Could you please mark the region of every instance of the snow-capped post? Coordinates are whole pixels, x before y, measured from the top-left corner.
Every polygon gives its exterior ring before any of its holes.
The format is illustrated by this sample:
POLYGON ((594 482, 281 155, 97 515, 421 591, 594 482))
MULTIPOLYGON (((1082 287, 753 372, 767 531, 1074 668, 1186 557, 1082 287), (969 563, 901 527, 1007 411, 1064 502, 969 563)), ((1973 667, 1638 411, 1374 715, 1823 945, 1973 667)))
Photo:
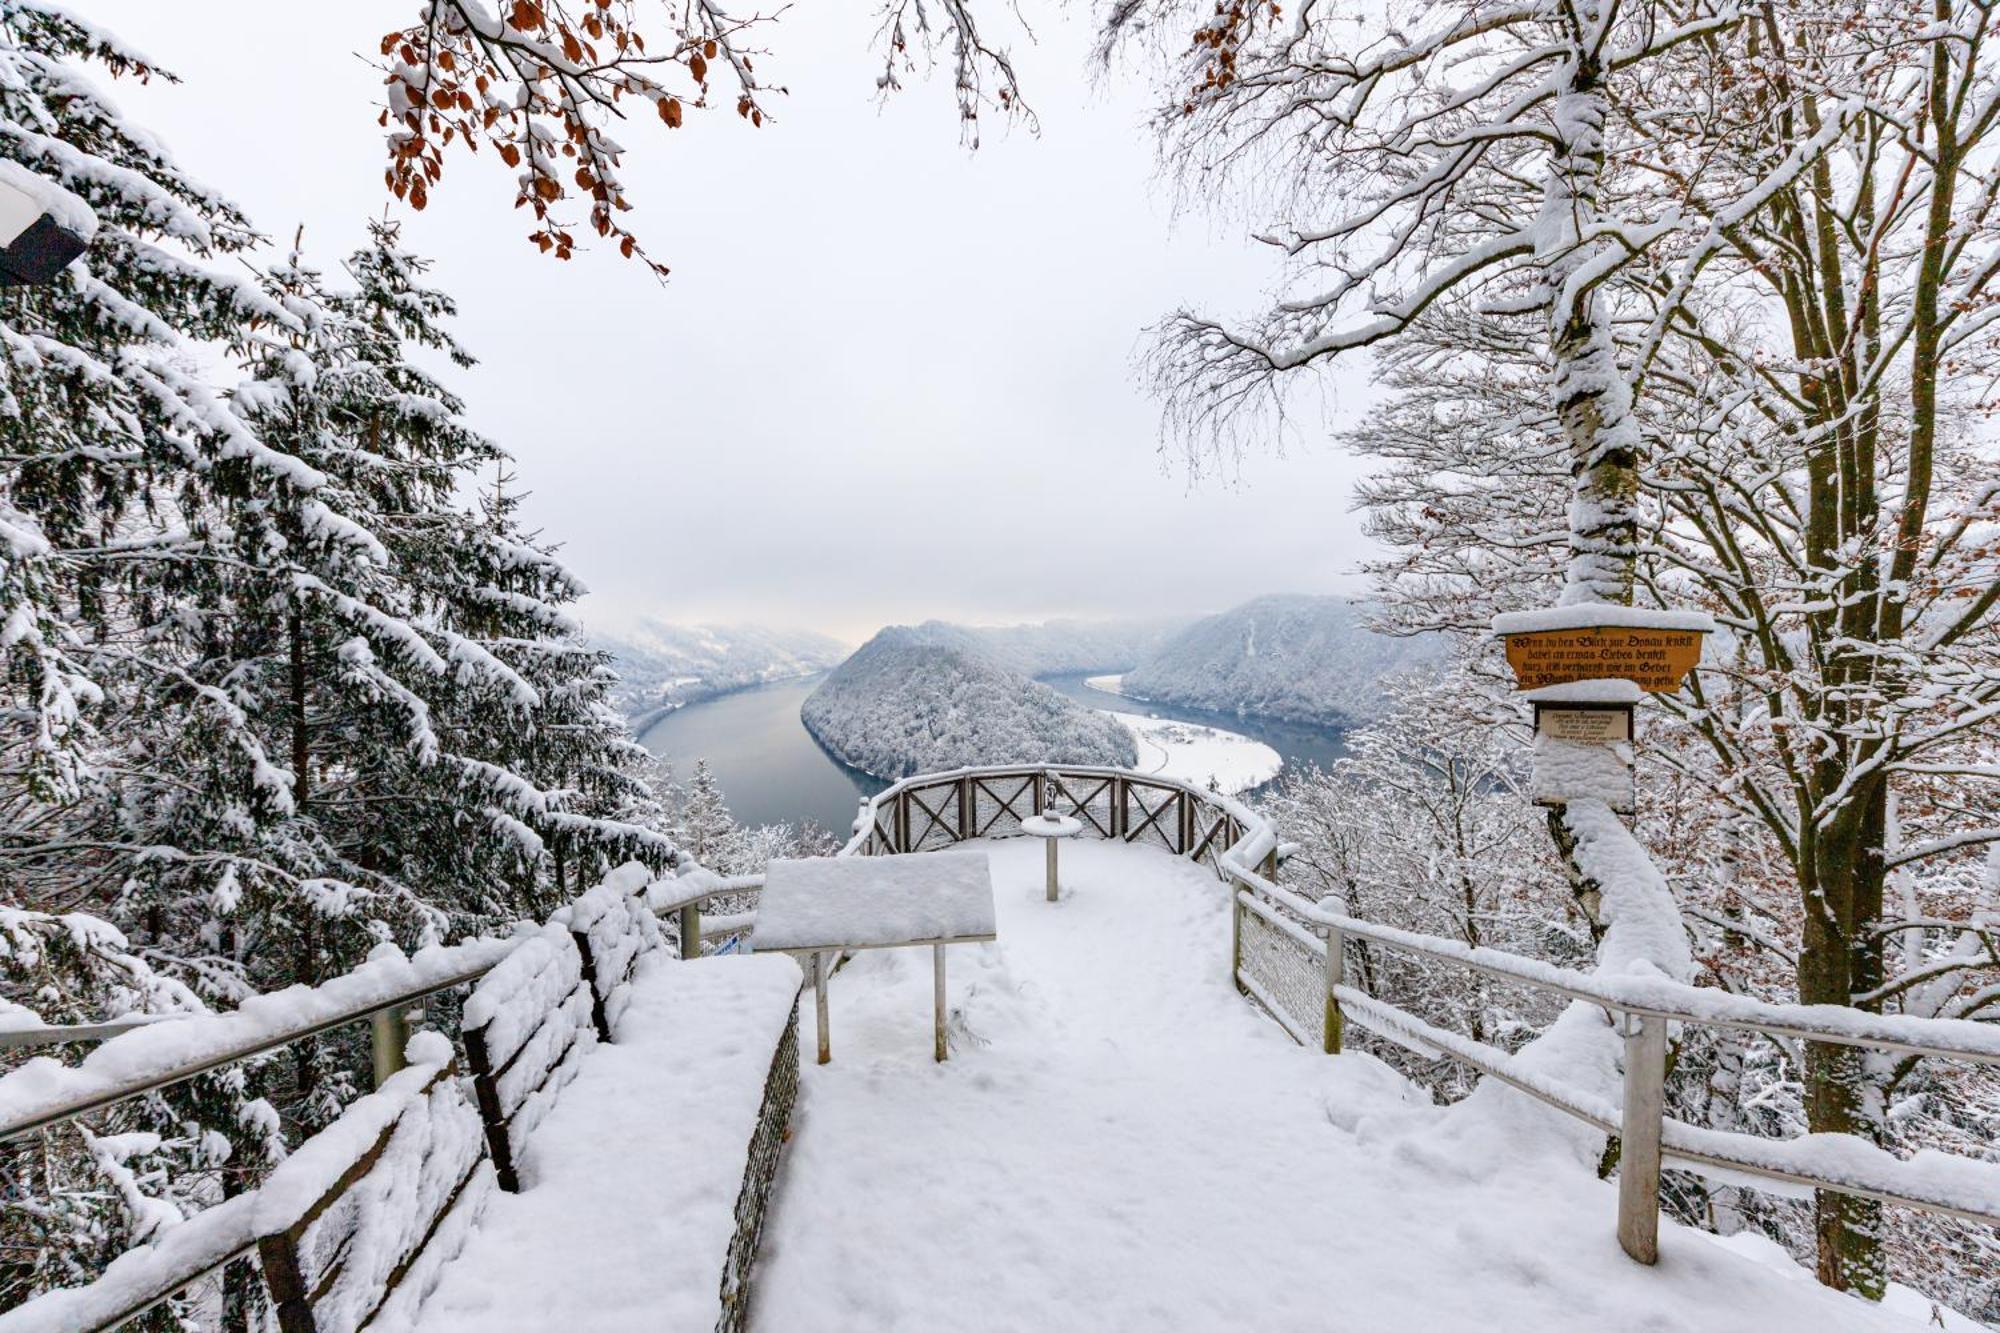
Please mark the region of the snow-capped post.
POLYGON ((701 914, 698 900, 683 904, 679 911, 679 936, 681 957, 686 960, 699 959, 701 950, 701 914))
MULTIPOLYGON (((1341 1054, 1344 1022, 1337 991, 1344 983, 1344 932, 1337 926, 1328 923, 1325 944, 1323 1038, 1323 1052, 1332 1055, 1341 1054)), ((1319 900, 1318 905, 1322 910, 1335 915, 1345 916, 1347 911, 1346 901, 1338 895, 1329 895, 1319 900)))
POLYGON ((811 978, 814 991, 815 1016, 817 1040, 817 1063, 823 1065, 830 1062, 830 1038, 828 1022, 827 969, 825 951, 815 951, 811 957, 811 978))
POLYGON ((948 1005, 947 998, 945 944, 939 943, 932 946, 934 982, 934 1061, 941 1063, 948 1059, 947 1026, 948 1005))
POLYGON ((1230 945, 1229 976, 1233 987, 1240 993, 1246 993, 1241 981, 1243 908, 1242 901, 1242 886, 1231 876, 1226 880, 1230 896, 1230 945))
POLYGON ((371 1047, 373 1086, 378 1090, 407 1065, 406 1049, 410 1038, 409 1011, 401 1006, 393 1006, 371 1015, 371 1047))
POLYGON ((1046 901, 1053 903, 1059 900, 1059 878, 1058 841, 1079 835, 1083 827, 1080 819, 1051 811, 1035 814, 1020 822, 1021 831, 1028 836, 1041 839, 1045 846, 1045 883, 1046 901))
POLYGON ((1625 1064, 1620 1134, 1618 1235, 1622 1249, 1631 1257, 1648 1265, 1658 1261, 1659 1190, 1662 1150, 1667 1039, 1666 1020, 1657 1016, 1624 1014, 1625 1064))

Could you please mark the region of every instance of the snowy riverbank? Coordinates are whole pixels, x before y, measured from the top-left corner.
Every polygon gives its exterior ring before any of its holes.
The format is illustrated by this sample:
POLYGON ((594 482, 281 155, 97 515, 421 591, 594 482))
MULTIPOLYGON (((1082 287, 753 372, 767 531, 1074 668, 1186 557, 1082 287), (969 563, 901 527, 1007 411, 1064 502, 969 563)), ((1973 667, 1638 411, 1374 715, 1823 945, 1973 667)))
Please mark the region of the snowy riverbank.
POLYGON ((1132 733, 1138 748, 1137 771, 1178 779, 1233 796, 1275 778, 1282 766, 1282 758, 1274 748, 1241 734, 1198 724, 1117 712, 1109 713, 1132 733))

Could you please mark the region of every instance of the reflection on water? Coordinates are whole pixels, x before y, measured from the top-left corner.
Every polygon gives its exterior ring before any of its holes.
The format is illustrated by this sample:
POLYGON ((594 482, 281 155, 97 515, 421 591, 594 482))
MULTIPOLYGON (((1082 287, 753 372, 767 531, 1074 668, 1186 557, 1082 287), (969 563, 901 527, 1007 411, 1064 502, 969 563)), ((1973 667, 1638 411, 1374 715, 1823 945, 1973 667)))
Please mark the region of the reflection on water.
MULTIPOLYGON (((807 732, 798 710, 823 675, 738 692, 681 709, 660 720, 639 738, 650 751, 666 758, 681 781, 690 775, 697 759, 706 758, 738 821, 748 824, 813 820, 844 838, 851 827, 859 800, 887 785, 835 761, 807 732)), ((1083 675, 1049 677, 1046 683, 1088 706, 1212 726, 1245 734, 1276 749, 1288 769, 1309 764, 1327 766, 1345 752, 1341 732, 1134 701, 1089 688, 1083 675)))
POLYGON ((639 738, 647 749, 667 759, 679 780, 686 781, 698 759, 705 758, 739 823, 758 824, 812 820, 846 839, 861 798, 887 785, 838 763, 809 735, 799 717, 800 707, 823 675, 741 691, 682 708, 660 720, 639 738))

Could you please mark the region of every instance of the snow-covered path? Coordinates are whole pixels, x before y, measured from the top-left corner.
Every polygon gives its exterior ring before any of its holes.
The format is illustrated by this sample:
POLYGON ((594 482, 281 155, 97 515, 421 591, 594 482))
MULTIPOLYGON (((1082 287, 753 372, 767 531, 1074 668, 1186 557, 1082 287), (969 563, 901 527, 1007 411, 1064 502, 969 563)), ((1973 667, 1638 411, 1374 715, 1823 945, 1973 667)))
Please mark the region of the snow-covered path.
POLYGON ((860 954, 831 984, 833 1064, 805 1067, 798 1112, 754 1282, 753 1324, 764 1333, 816 1330, 1226 1330, 1760 1330, 1915 1329, 1922 1323, 1827 1292, 1695 1233, 1667 1226, 1660 1267, 1649 1271, 1625 1260, 1613 1237, 1614 1191, 1571 1163, 1528 1152, 1469 1162, 1464 1140, 1441 1138, 1443 1113, 1409 1099, 1400 1080, 1367 1056, 1305 1052, 1235 995, 1227 981, 1225 897, 1208 872, 1160 852, 1085 841, 1064 847, 1065 898, 1042 902, 1041 847, 1023 840, 990 844, 999 900, 999 943, 951 950, 952 1060, 932 1063, 928 950, 860 954))

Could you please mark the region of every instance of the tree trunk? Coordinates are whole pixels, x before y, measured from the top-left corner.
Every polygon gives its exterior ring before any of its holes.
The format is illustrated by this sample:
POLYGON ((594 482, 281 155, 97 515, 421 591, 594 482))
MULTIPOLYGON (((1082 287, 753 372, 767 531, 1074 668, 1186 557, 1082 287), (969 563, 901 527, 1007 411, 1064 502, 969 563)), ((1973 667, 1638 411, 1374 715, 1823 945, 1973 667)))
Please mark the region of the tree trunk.
POLYGON ((1597 221, 1605 157, 1604 127, 1608 109, 1597 58, 1597 6, 1589 6, 1576 21, 1570 82, 1557 99, 1555 123, 1563 144, 1548 166, 1543 205, 1545 218, 1558 224, 1545 243, 1552 252, 1546 271, 1551 304, 1552 400, 1569 454, 1573 481, 1565 603, 1632 603, 1636 551, 1640 440, 1632 412, 1631 389, 1619 366, 1606 316, 1592 291, 1569 292, 1606 241, 1583 241, 1597 221))
POLYGON ((310 792, 310 739, 307 716, 308 680, 304 628, 296 598, 292 605, 288 626, 290 681, 289 716, 290 720, 294 807, 297 815, 305 816, 310 792))
MULTIPOLYGON (((1798 968, 1800 1002, 1879 1010, 1879 1004, 1856 1005, 1856 998, 1882 985, 1884 958, 1874 927, 1881 915, 1886 878, 1881 851, 1886 822, 1886 787, 1874 781, 1815 839, 1813 877, 1798 968)), ((1823 1284, 1879 1301, 1885 1295, 1888 1278, 1882 1204, 1829 1191, 1815 1194, 1817 1274, 1823 1284)), ((1811 1132, 1849 1134, 1879 1145, 1882 1140, 1882 1091, 1863 1052, 1851 1047, 1808 1042, 1803 1073, 1808 1127, 1811 1132)))

